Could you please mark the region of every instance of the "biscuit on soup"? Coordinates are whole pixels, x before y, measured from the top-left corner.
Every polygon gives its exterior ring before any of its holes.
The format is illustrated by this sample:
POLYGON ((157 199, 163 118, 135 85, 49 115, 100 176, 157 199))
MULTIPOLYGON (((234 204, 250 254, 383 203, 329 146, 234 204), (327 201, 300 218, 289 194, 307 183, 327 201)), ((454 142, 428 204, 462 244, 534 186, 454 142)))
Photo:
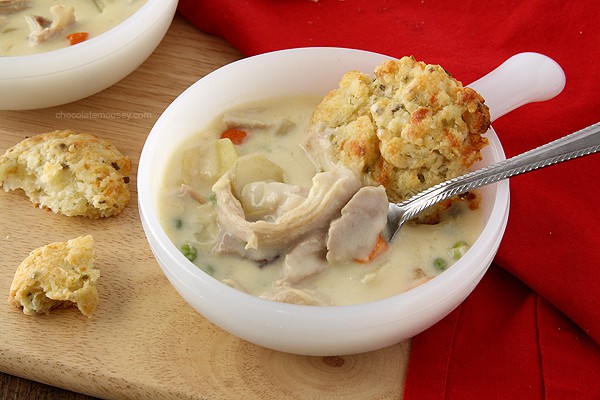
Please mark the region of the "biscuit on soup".
MULTIPOLYGON (((329 92, 317 107, 312 117, 309 137, 305 147, 311 157, 324 170, 338 163, 350 168, 360 177, 364 185, 384 185, 390 201, 399 202, 407 199, 417 193, 437 184, 468 172, 471 165, 481 159, 481 150, 489 141, 483 136, 490 126, 490 113, 480 94, 473 90, 465 87, 438 65, 428 65, 411 57, 404 57, 398 60, 387 60, 375 69, 374 76, 355 71, 347 72, 339 83, 339 87, 329 92)), ((439 217, 435 210, 422 217, 423 222, 437 222, 439 217)))

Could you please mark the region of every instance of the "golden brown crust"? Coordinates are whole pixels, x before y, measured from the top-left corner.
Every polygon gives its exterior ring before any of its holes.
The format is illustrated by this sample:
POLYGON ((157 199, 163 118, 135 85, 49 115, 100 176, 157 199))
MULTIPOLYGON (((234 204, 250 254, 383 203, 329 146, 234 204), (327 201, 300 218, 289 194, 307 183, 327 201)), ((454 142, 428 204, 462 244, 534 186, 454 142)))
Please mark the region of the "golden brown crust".
POLYGON ((83 216, 96 219, 120 214, 130 199, 128 185, 132 164, 130 159, 124 156, 111 144, 90 134, 78 133, 68 130, 61 130, 37 135, 24 140, 6 151, 0 158, 0 184, 6 191, 22 189, 35 205, 69 216, 83 216))
MULTIPOLYGON (((389 199, 396 202, 404 200, 419 192, 448 179, 467 173, 470 166, 481 158, 480 150, 489 143, 483 135, 491 125, 489 111, 482 98, 476 91, 464 87, 441 67, 418 62, 412 57, 404 57, 398 60, 388 60, 375 69, 373 78, 366 74, 354 71, 344 74, 337 89, 330 92, 316 108, 310 124, 326 134, 331 144, 331 158, 354 170, 366 185, 385 185, 389 199)), ((306 146, 311 151, 323 151, 310 146, 306 146)))
POLYGON ((22 307, 24 313, 28 315, 47 314, 54 308, 61 307, 77 306, 84 315, 90 317, 97 306, 99 299, 96 284, 101 272, 93 267, 94 259, 94 241, 90 235, 63 242, 55 242, 34 250, 30 254, 19 266, 16 271, 10 289, 9 302, 18 307, 22 307))

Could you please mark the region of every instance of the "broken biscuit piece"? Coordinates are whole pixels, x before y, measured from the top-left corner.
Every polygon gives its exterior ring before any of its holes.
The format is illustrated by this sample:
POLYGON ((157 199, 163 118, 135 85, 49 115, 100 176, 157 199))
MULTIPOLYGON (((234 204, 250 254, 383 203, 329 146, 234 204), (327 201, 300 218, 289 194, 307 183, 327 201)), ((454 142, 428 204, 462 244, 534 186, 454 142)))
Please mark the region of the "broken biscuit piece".
POLYGON ((68 130, 61 130, 30 137, 9 149, 0 158, 0 184, 5 191, 22 189, 36 206, 69 216, 84 216, 94 219, 117 215, 123 210, 130 198, 128 186, 132 163, 130 159, 120 153, 116 147, 106 141, 86 133, 78 133, 68 130))
POLYGON ((95 257, 93 236, 88 235, 64 242, 55 242, 34 250, 30 254, 20 265, 17 269, 10 289, 9 302, 23 309, 23 313, 28 315, 47 314, 54 308, 75 306, 89 318, 97 306, 99 299, 96 287, 96 283, 100 276, 100 271, 93 267, 95 257))

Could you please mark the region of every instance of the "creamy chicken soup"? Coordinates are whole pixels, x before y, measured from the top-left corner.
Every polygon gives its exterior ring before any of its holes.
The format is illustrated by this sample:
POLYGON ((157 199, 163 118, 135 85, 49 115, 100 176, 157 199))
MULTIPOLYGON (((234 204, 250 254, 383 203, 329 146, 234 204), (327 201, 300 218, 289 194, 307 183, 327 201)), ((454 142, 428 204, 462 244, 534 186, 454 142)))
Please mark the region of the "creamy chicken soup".
POLYGON ((434 225, 407 224, 389 246, 379 235, 385 223, 387 199, 383 188, 362 188, 355 175, 344 167, 325 172, 318 172, 302 148, 313 110, 320 98, 296 97, 265 100, 227 111, 180 148, 173 156, 164 179, 159 203, 161 223, 169 237, 185 256, 210 275, 237 289, 271 300, 310 305, 343 305, 367 302, 401 293, 438 275, 460 258, 478 236, 483 225, 482 212, 470 209, 464 202, 457 202, 443 214, 441 223, 434 225))
POLYGON ((0 56, 9 56, 26 55, 45 52, 62 48, 79 43, 102 33, 114 27, 125 20, 143 5, 147 0, 0 0, 0 56))

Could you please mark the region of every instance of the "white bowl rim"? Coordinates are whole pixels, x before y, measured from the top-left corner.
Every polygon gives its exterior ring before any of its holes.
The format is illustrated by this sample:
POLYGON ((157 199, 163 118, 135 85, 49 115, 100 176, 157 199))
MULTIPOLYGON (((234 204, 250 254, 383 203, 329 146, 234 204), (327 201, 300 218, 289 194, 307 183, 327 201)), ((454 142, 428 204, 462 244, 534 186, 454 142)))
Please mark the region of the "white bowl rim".
MULTIPOLYGON (((145 221, 146 236, 153 236, 170 258, 175 263, 196 281, 205 285, 218 285, 223 295, 228 297, 234 302, 238 302, 246 308, 259 308, 264 309, 267 304, 271 313, 299 318, 308 317, 312 320, 340 320, 360 318, 360 315, 371 315, 376 311, 381 314, 388 314, 387 318, 380 319, 377 324, 369 325, 372 327, 395 323, 416 313, 422 312, 448 297, 455 291, 460 290, 462 286, 457 286, 453 291, 448 292, 434 303, 429 303, 415 309, 413 313, 409 314, 390 311, 402 304, 419 303, 421 298, 428 297, 430 293, 439 293, 439 287, 444 285, 445 276, 482 274, 478 267, 465 271, 460 265, 467 264, 477 256, 478 251, 483 252, 485 246, 475 246, 488 237, 493 249, 497 249, 507 223, 509 204, 509 187, 507 179, 494 184, 496 188, 496 197, 490 212, 490 216, 476 242, 467 253, 450 268, 434 279, 408 291, 386 298, 370 302, 350 305, 332 306, 309 306, 274 302, 241 292, 222 283, 203 271, 184 257, 166 235, 151 207, 154 194, 149 191, 149 176, 144 176, 143 172, 151 161, 152 155, 149 149, 157 138, 163 125, 169 121, 172 109, 194 95, 198 87, 215 74, 222 74, 249 62, 260 62, 271 57, 278 57, 283 54, 300 55, 304 52, 316 52, 330 57, 338 55, 342 56, 354 53, 361 53, 392 58, 396 57, 369 51, 337 47, 302 47, 275 51, 245 58, 226 65, 208 74, 193 84, 175 99, 158 119, 148 136, 140 157, 138 176, 138 204, 141 218, 145 221)), ((488 132, 490 143, 489 148, 493 149, 497 162, 505 158, 504 151, 492 127, 488 132)), ((339 330, 348 331, 347 327, 340 327, 339 330)), ((356 329, 366 329, 365 325, 356 329)), ((324 330, 320 327, 314 330, 324 330)), ((464 282, 469 282, 465 277, 464 282)))

